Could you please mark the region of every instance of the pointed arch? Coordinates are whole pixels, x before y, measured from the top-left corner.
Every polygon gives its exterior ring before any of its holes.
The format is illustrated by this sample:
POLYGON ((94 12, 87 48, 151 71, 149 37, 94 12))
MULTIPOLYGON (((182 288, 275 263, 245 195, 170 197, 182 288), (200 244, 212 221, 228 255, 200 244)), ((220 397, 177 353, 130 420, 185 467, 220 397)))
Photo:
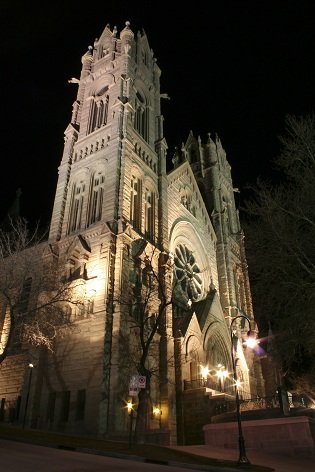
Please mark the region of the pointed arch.
POLYGON ((200 348, 201 342, 195 334, 189 336, 186 342, 185 351, 186 363, 189 370, 188 373, 189 379, 185 379, 191 382, 197 381, 200 376, 200 367, 201 363, 200 354, 200 348))
POLYGON ((108 117, 109 99, 109 94, 108 92, 109 88, 109 84, 101 88, 93 93, 89 98, 90 102, 89 117, 88 121, 87 134, 91 133, 96 130, 107 124, 108 117))
POLYGON ((83 211, 83 207, 85 195, 85 182, 81 180, 72 184, 71 193, 70 211, 68 224, 67 235, 78 230, 81 228, 82 215, 83 211))
POLYGON ((104 174, 100 171, 96 171, 92 176, 91 181, 90 195, 89 202, 88 219, 87 226, 88 226, 96 222, 101 220, 102 214, 102 209, 104 196, 105 178, 104 174))
POLYGON ((135 99, 135 105, 134 110, 135 108, 134 119, 134 127, 136 131, 140 134, 145 141, 148 141, 149 137, 149 122, 150 116, 149 112, 150 110, 150 106, 148 98, 144 91, 139 88, 136 92, 135 99))
POLYGON ((131 194, 130 195, 130 221, 134 228, 135 229, 141 232, 142 220, 142 192, 143 180, 141 175, 137 169, 133 169, 131 178, 130 189, 131 194))
POLYGON ((157 191, 154 184, 152 180, 147 178, 144 183, 144 233, 146 238, 154 242, 155 234, 156 209, 157 191))
POLYGON ((66 261, 65 265, 67 270, 66 278, 69 280, 82 279, 86 279, 86 265, 89 259, 91 251, 90 247, 84 238, 80 234, 73 239, 73 240, 67 251, 66 257, 66 261))

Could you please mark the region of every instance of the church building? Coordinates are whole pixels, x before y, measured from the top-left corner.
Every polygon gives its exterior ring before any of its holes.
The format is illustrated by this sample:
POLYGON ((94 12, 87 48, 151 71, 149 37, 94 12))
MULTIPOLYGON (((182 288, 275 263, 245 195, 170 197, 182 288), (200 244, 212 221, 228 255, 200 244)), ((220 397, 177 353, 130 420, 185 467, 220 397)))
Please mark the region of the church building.
POLYGON ((141 415, 145 440, 167 444, 185 444, 202 442, 202 426, 227 403, 235 402, 235 373, 240 381, 239 394, 244 399, 265 395, 259 359, 245 344, 248 330, 257 330, 254 318, 242 230, 237 210, 230 166, 219 136, 196 137, 191 131, 175 154, 169 157, 167 142, 163 129, 162 105, 164 97, 160 90, 161 71, 144 32, 135 33, 127 21, 121 32, 108 25, 83 56, 80 77, 71 81, 77 89, 70 122, 65 130, 64 148, 60 163, 48 239, 44 251, 45 257, 54 257, 66 276, 82 280, 88 303, 85 308, 67 307, 76 329, 57 342, 54 352, 42 352, 33 363, 31 386, 29 382, 28 356, 34 348, 14 358, 8 356, 2 364, 0 375, 0 395, 3 419, 8 419, 8 405, 24 419, 28 427, 114 438, 128 437, 131 411, 126 406, 132 404, 133 429, 141 415))

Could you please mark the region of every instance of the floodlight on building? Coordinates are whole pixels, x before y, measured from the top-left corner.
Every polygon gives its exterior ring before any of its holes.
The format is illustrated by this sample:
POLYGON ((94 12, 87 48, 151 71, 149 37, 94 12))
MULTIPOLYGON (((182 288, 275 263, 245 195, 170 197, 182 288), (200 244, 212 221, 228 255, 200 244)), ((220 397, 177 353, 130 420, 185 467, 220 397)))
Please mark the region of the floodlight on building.
POLYGON ((159 427, 161 428, 161 424, 162 412, 161 408, 157 406, 154 406, 152 412, 155 419, 158 419, 159 423, 159 427))
POLYGON ((218 377, 220 385, 221 391, 224 392, 225 390, 225 380, 228 376, 229 374, 224 365, 220 364, 218 364, 216 372, 216 376, 218 377))
POLYGON ((155 406, 154 408, 153 406, 153 414, 155 417, 159 417, 161 414, 161 409, 159 407, 155 406))
POLYGON ((206 385, 207 379, 210 372, 208 366, 205 366, 201 365, 201 375, 204 385, 206 385))

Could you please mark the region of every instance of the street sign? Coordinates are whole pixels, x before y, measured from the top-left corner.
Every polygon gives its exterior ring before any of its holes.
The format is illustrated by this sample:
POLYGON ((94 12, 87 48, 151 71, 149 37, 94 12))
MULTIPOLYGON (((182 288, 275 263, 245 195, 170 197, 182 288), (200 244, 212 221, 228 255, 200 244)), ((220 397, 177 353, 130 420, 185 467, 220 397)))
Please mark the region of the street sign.
POLYGON ((137 375, 133 375, 130 380, 129 387, 129 393, 131 396, 137 394, 139 389, 142 389, 146 387, 146 376, 137 375), (130 393, 132 392, 137 392, 135 393, 130 393))
POLYGON ((138 376, 138 388, 145 388, 146 386, 146 377, 144 376, 138 376))
POLYGON ((129 384, 129 395, 131 396, 135 396, 137 395, 139 390, 138 387, 137 376, 135 375, 131 377, 129 384))

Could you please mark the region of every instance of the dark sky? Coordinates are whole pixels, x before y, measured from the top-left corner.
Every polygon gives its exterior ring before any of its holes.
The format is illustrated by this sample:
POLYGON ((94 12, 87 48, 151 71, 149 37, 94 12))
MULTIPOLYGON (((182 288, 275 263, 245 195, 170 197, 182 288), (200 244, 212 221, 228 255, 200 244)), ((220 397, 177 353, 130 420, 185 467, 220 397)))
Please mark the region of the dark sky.
POLYGON ((194 1, 185 6, 184 2, 132 1, 35 1, 2 0, 0 5, 1 73, 1 154, 0 213, 4 214, 12 201, 18 187, 22 188, 21 213, 29 220, 48 221, 51 214, 57 178, 57 171, 63 148, 63 133, 69 122, 77 88, 67 80, 73 77, 80 77, 81 57, 100 35, 107 23, 121 31, 128 19, 135 34, 140 28, 145 31, 162 73, 161 80, 161 92, 169 95, 172 100, 162 102, 165 124, 164 131, 169 147, 169 162, 176 146, 186 139, 190 130, 206 140, 208 132, 217 132, 227 153, 235 186, 241 189, 249 182, 255 182, 258 175, 269 176, 272 159, 278 152, 277 136, 283 132, 285 114, 303 115, 315 109, 314 22, 315 2, 302 0, 244 1, 194 1))

